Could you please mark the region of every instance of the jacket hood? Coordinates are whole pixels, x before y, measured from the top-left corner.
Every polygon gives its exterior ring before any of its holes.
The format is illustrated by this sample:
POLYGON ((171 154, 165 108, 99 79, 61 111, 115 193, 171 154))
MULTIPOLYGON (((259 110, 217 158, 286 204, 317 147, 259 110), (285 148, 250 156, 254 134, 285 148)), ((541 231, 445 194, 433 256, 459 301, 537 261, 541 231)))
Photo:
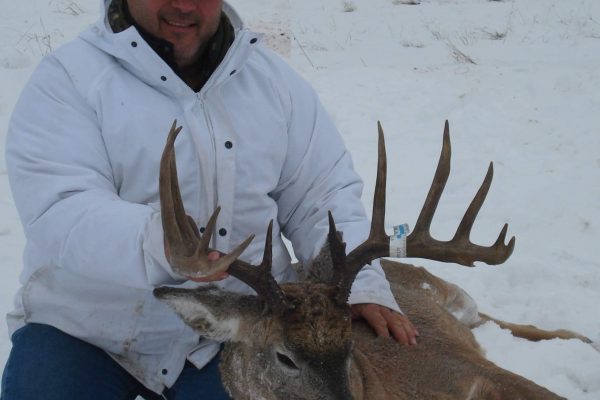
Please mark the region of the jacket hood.
MULTIPOLYGON (((101 16, 95 24, 80 34, 80 38, 117 60, 127 70, 152 87, 160 86, 162 91, 169 92, 177 96, 190 94, 191 90, 144 40, 134 26, 117 33, 113 32, 107 17, 107 11, 112 0, 102 0, 101 16)), ((249 34, 259 39, 260 35, 253 34, 246 29, 239 15, 232 6, 224 1, 223 10, 229 19, 235 31, 235 39, 230 49, 234 47, 238 47, 235 52, 229 51, 225 58, 205 86, 225 79, 229 74, 216 73, 225 69, 230 72, 240 70, 251 52, 251 48, 256 46, 244 46, 244 42, 252 40, 252 38, 245 39, 249 34), (235 57, 231 57, 231 53, 235 54, 235 57)))

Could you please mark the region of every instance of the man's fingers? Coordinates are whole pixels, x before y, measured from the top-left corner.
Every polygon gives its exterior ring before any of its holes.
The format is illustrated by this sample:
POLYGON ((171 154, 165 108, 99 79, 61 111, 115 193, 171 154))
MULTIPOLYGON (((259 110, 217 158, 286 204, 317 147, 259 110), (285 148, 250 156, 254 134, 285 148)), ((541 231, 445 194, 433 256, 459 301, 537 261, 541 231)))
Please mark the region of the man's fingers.
POLYGON ((412 344, 417 344, 412 342, 415 339, 410 336, 408 331, 402 322, 398 321, 393 321, 388 323, 389 329, 393 337, 400 343, 405 345, 412 344))
POLYGON ((387 338, 390 336, 387 322, 378 309, 376 309, 380 306, 373 304, 360 304, 357 311, 360 316, 365 319, 372 329, 374 329, 377 335, 383 337, 387 338))
POLYGON ((401 344, 409 345, 413 345, 417 344, 417 337, 419 333, 406 316, 382 306, 375 304, 356 304, 351 306, 351 310, 353 318, 363 317, 379 337, 390 337, 390 335, 401 344))
POLYGON ((386 320, 391 333, 396 340, 403 344, 407 344, 416 345, 417 343, 416 337, 419 335, 416 329, 405 315, 400 314, 391 310, 385 308, 381 311, 383 316, 386 320))
POLYGON ((188 277, 188 280, 189 279, 196 282, 208 282, 219 281, 227 278, 230 275, 226 272, 221 272, 216 274, 205 277, 188 277))
POLYGON ((215 251, 211 251, 207 256, 208 260, 211 261, 216 261, 220 258, 220 254, 219 253, 215 251))
POLYGON ((409 344, 413 345, 417 344, 415 332, 409 322, 397 319, 399 320, 393 320, 388 323, 388 325, 393 337, 399 342, 403 344, 409 344))
MULTIPOLYGON (((225 271, 205 277, 196 278, 188 277, 188 279, 197 282, 205 283, 208 282, 219 281, 227 278, 230 275, 225 271)), ((216 261, 220 258, 220 254, 216 251, 212 251, 207 255, 208 261, 216 261)))

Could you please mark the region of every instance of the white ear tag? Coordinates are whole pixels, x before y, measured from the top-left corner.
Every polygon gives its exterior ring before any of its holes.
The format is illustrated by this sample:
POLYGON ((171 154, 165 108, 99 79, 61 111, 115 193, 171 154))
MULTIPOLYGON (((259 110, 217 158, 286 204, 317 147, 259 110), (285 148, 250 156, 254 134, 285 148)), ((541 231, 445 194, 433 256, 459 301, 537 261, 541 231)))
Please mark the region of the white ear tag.
POLYGON ((390 238, 390 257, 398 258, 402 258, 406 257, 406 239, 410 231, 408 224, 404 224, 393 226, 394 234, 390 238))

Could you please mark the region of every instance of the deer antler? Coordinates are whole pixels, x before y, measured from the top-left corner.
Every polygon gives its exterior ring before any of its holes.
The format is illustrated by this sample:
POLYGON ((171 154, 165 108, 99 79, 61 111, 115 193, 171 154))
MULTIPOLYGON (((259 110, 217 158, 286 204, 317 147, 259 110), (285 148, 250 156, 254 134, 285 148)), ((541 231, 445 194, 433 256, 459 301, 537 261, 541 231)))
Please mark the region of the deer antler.
POLYGON ((443 146, 435 176, 424 204, 413 231, 407 238, 407 257, 415 257, 432 259, 445 262, 454 262, 466 266, 474 267, 474 261, 482 261, 491 265, 501 264, 507 260, 514 248, 515 240, 513 236, 507 246, 505 243, 508 224, 504 225, 494 245, 487 247, 477 245, 469 241, 470 233, 476 217, 488 193, 493 176, 493 162, 489 166, 486 175, 477 193, 470 204, 461 221, 453 238, 449 241, 444 242, 433 239, 430 234, 430 226, 436 209, 450 173, 450 163, 451 151, 448 120, 445 122, 443 146))
MULTIPOLYGON (((491 246, 487 247, 476 245, 470 241, 469 236, 475 219, 484 201, 490 186, 493 175, 493 168, 491 163, 485 178, 482 184, 463 217, 453 238, 449 241, 439 241, 432 238, 429 231, 431 222, 449 175, 451 154, 448 121, 445 122, 443 145, 437 169, 428 194, 416 223, 414 231, 407 237, 406 256, 436 260, 444 262, 454 262, 467 266, 474 266, 474 261, 482 261, 491 265, 503 263, 513 252, 515 241, 514 237, 505 245, 506 234, 508 226, 505 224, 496 242, 491 246)), ((368 239, 343 258, 338 254, 331 256, 346 265, 335 266, 338 276, 338 291, 336 299, 340 303, 346 303, 354 279, 363 266, 375 259, 390 256, 389 238, 384 229, 387 165, 383 130, 380 123, 378 123, 379 140, 378 145, 378 167, 373 205, 371 229, 368 239)), ((338 252, 345 247, 338 235, 331 234, 335 229, 335 224, 330 216, 330 247, 338 252)))
POLYGON ((168 136, 166 145, 162 155, 160 167, 159 190, 161 202, 161 214, 165 243, 168 250, 167 259, 174 272, 187 277, 203 277, 226 271, 255 290, 259 296, 265 300, 269 308, 276 313, 282 313, 291 307, 271 273, 272 259, 272 220, 269 224, 262 263, 257 267, 237 259, 250 243, 255 235, 251 235, 230 254, 218 252, 221 256, 217 261, 208 260, 208 254, 215 250, 208 248, 220 209, 218 206, 210 218, 202 237, 193 219, 185 213, 178 182, 175 158, 174 142, 182 127, 176 128, 176 121, 174 121, 168 136))

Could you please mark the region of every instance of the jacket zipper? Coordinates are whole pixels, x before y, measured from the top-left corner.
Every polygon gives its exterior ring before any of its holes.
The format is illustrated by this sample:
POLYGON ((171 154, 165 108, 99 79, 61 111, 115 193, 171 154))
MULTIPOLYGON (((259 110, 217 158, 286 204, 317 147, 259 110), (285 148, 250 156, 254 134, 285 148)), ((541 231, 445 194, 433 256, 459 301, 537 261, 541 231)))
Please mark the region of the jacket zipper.
MULTIPOLYGON (((217 184, 218 180, 217 157, 216 143, 213 124, 206 106, 204 97, 201 93, 197 93, 196 95, 203 113, 208 134, 212 148, 212 166, 214 173, 209 176, 204 176, 211 179, 207 182, 211 185, 212 197, 212 204, 207 205, 206 211, 208 216, 212 215, 212 214, 218 205, 218 191, 217 184)), ((216 229, 213 233, 212 241, 216 239, 216 229)), ((201 224, 204 224, 208 221, 205 221, 201 224)))

